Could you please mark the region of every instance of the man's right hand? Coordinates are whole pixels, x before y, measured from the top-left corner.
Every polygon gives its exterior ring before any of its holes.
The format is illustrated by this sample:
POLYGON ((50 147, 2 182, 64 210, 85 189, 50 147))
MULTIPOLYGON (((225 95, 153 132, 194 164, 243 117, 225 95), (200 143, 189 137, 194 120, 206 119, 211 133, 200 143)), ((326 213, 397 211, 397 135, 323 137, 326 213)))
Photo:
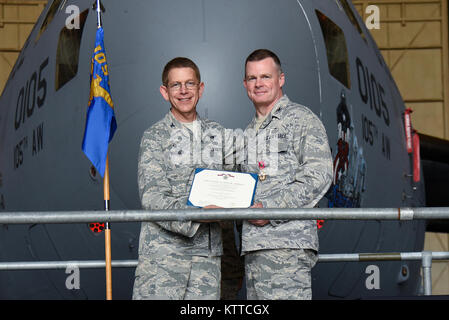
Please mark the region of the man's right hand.
MULTIPOLYGON (((202 208, 205 209, 214 209, 223 208, 215 205, 208 205, 202 208)), ((198 220, 198 222, 205 223, 219 222, 221 220, 198 220)))

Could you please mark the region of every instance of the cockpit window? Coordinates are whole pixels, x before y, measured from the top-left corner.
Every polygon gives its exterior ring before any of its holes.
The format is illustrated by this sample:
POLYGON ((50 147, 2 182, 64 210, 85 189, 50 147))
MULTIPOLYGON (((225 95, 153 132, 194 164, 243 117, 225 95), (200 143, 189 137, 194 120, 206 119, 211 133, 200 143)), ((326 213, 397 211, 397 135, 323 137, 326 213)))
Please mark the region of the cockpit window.
POLYGON ((332 76, 349 89, 350 89, 350 75, 346 42, 344 34, 341 28, 336 25, 335 23, 322 13, 316 9, 316 12, 322 31, 325 43, 328 62, 329 70, 332 76))
POLYGON ((36 41, 38 41, 40 37, 45 31, 52 21, 57 12, 60 8, 61 4, 63 0, 54 0, 47 13, 47 14, 44 19, 36 39, 36 41))
POLYGON ((79 54, 82 35, 84 27, 88 14, 88 10, 84 10, 79 16, 79 28, 68 29, 66 25, 61 31, 58 42, 56 58, 55 90, 57 90, 76 76, 78 70, 79 54))
POLYGON ((363 32, 361 27, 356 17, 350 7, 347 0, 340 0, 340 2, 346 14, 353 25, 358 31, 361 36, 366 43, 367 41, 365 35, 363 32))

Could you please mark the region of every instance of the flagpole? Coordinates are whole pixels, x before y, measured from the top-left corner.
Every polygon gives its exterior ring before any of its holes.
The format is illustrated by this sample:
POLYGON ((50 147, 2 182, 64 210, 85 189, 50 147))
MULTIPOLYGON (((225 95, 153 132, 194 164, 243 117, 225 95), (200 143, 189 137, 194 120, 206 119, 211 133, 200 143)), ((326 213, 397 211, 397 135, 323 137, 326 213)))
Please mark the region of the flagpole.
POLYGON ((97 2, 97 9, 96 7, 97 15, 97 27, 100 28, 101 26, 101 13, 100 0, 96 0, 97 2))
MULTIPOLYGON (((111 235, 110 224, 106 220, 105 225, 105 261, 106 271, 105 269, 106 277, 106 300, 112 300, 112 282, 111 249, 111 235)), ((106 158, 106 163, 104 177, 103 181, 104 197, 104 210, 109 211, 110 198, 109 177, 109 165, 108 154, 106 158)), ((101 11, 100 0, 96 0, 97 6, 97 28, 102 27, 101 20, 101 11)))
MULTIPOLYGON (((111 233, 110 226, 109 222, 105 222, 105 254, 106 276, 106 300, 112 300, 112 276, 111 253, 111 233)), ((104 199, 105 211, 109 211, 110 196, 109 191, 110 190, 109 185, 109 166, 108 155, 106 159, 106 164, 104 178, 104 199)))

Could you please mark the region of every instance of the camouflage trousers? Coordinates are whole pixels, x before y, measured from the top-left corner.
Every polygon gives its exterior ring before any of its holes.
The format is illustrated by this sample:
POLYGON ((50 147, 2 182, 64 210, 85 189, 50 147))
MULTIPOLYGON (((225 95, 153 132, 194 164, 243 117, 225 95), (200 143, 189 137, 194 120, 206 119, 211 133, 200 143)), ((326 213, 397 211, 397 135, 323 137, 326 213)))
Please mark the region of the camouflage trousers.
POLYGON ((317 255, 315 251, 311 250, 295 249, 276 249, 272 250, 259 250, 245 254, 245 266, 247 289, 247 300, 311 300, 312 296, 311 281, 311 270, 316 263, 317 259, 317 255))
POLYGON ((166 256, 140 256, 138 265, 136 269, 134 286, 133 291, 133 300, 220 300, 221 262, 221 257, 214 257, 192 256, 172 253, 166 256))

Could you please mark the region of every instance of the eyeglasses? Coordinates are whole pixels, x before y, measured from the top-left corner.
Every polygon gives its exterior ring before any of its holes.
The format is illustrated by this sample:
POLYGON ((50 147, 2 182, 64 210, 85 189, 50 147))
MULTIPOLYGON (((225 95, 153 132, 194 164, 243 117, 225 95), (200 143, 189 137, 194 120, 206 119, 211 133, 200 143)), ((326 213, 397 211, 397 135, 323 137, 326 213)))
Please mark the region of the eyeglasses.
MULTIPOLYGON (((184 85, 185 89, 190 91, 196 89, 198 85, 199 84, 193 81, 188 81, 184 83, 184 85)), ((177 91, 181 90, 183 83, 179 82, 175 82, 168 85, 169 90, 176 91, 177 91)))

